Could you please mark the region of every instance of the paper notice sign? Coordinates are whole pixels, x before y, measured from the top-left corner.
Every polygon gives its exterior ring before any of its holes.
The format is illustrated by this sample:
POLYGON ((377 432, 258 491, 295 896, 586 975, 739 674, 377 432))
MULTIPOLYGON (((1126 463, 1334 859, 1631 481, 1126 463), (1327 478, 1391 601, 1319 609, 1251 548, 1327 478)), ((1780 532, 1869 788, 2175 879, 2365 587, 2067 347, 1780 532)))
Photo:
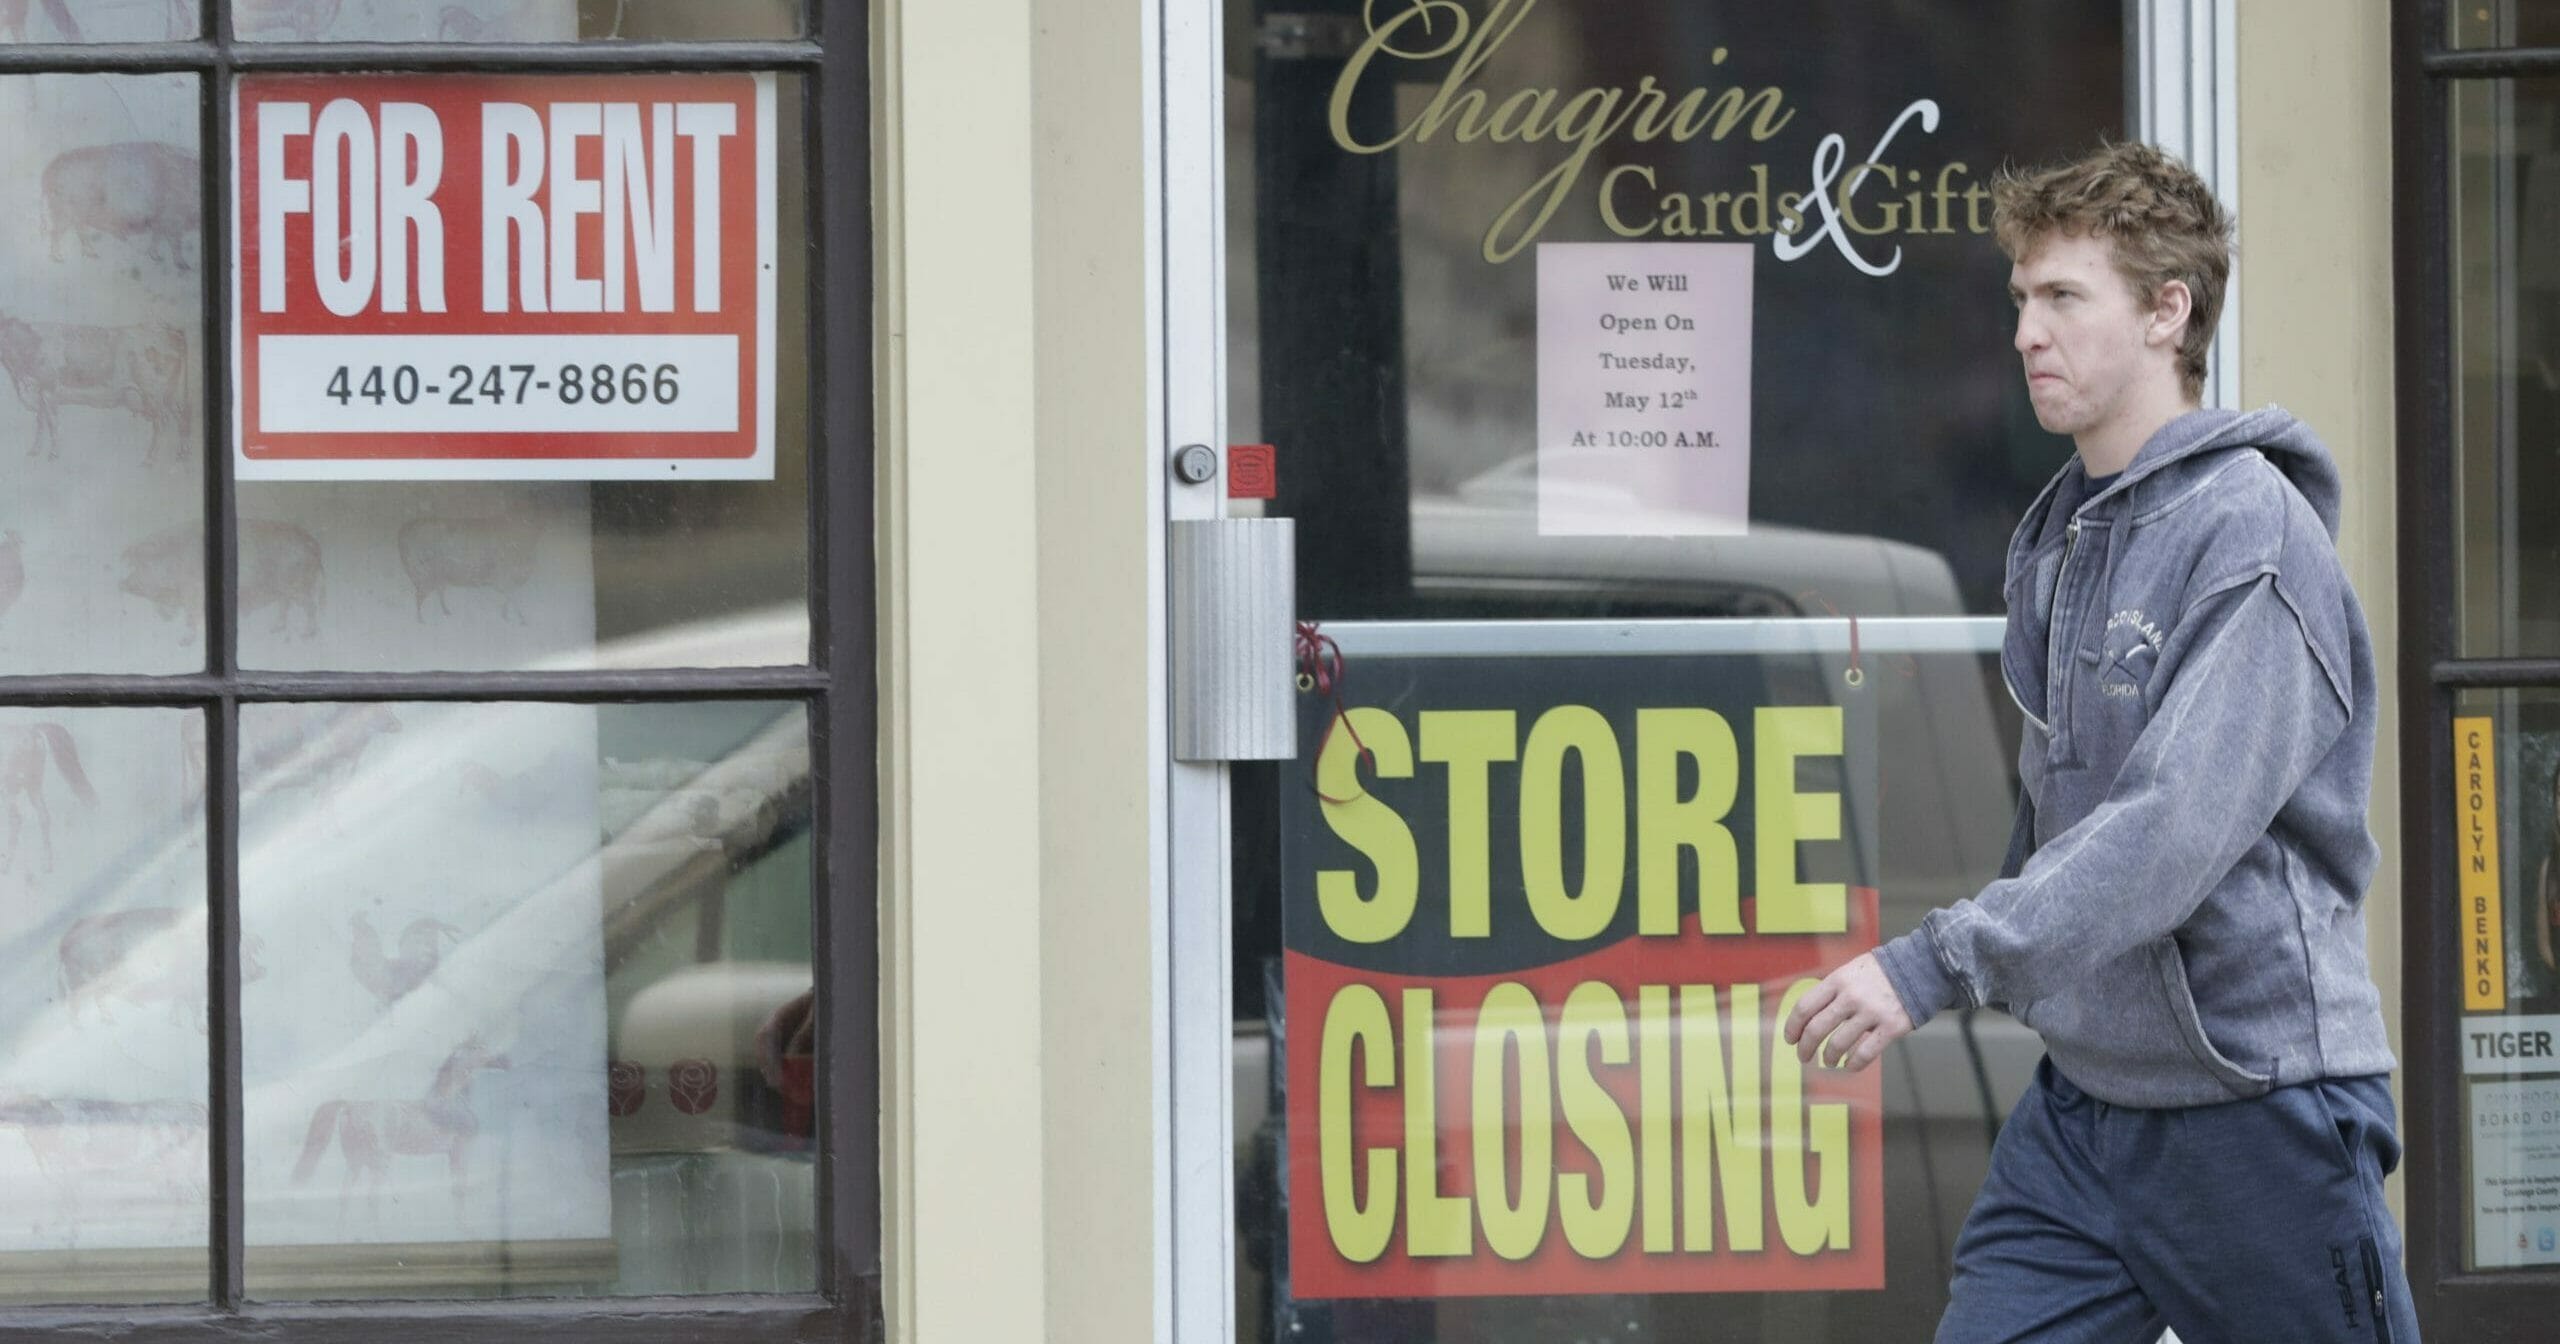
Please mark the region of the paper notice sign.
POLYGON ((1538 531, 1564 535, 1737 535, 1748 531, 1753 247, 1742 243, 1575 243, 1538 246, 1538 531))

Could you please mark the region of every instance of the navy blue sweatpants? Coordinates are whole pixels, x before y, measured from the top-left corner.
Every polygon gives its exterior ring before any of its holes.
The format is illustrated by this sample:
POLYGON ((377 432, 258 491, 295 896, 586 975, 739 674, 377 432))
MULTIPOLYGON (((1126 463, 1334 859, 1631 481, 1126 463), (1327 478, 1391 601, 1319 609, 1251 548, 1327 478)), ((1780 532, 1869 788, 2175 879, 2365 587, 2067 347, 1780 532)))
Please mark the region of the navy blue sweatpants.
POLYGON ((2112 1106, 2081 1091, 2044 1060, 1995 1144, 1990 1170, 1958 1242, 1950 1305, 1936 1336, 1940 1344, 2146 1344, 2173 1327, 2183 1344, 2348 1341, 2415 1344, 2419 1336, 2400 1258, 2400 1236, 2383 1199, 2382 1181, 2401 1156, 2385 1078, 2328 1079, 2280 1089, 2252 1100, 2188 1108, 2146 1109, 2112 1106))

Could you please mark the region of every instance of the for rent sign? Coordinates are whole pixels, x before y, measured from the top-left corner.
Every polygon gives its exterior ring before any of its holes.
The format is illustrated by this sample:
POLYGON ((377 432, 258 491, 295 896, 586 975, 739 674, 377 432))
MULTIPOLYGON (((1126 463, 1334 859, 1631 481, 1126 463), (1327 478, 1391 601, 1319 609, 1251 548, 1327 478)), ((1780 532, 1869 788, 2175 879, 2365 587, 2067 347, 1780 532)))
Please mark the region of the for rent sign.
POLYGON ((773 78, 745 73, 591 76, 262 76, 238 82, 232 265, 236 462, 242 479, 767 479, 773 474, 776 159, 773 78))

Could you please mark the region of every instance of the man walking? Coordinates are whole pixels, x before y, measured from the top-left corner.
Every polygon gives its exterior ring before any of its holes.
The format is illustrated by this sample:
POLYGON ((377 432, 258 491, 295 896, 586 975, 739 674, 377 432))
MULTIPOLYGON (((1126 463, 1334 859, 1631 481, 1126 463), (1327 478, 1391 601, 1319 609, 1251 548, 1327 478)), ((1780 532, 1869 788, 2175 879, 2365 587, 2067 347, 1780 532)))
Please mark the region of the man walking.
POLYGON ((2365 822, 2378 706, 2369 635, 2334 548, 2341 488, 2328 452, 2305 426, 2275 407, 2247 413, 2199 410, 2204 371, 2229 272, 2230 219, 2191 170, 2146 145, 2114 145, 1995 187, 1995 234, 2011 261, 2017 347, 2040 424, 2074 439, 2077 453, 2028 509, 2008 552, 2003 675, 2025 714, 2020 810, 2000 880, 1827 976, 1784 1025, 1802 1057, 1857 1070, 1943 1007, 1996 1004, 2041 1034, 2048 1053, 2001 1134, 1959 1242, 1941 1344, 2149 1340, 2170 1325, 2185 1343, 2417 1339, 2416 1324, 2381 1183, 2400 1156, 2386 1076, 2394 1065, 2365 956, 2362 900, 2378 854, 2365 822))

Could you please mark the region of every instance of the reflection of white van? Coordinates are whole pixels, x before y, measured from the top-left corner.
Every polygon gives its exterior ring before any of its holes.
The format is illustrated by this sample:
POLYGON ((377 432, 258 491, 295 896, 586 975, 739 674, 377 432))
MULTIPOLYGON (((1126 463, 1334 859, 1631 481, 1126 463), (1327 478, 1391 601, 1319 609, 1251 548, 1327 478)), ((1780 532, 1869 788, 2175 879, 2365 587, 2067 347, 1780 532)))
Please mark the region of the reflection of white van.
MULTIPOLYGON (((1538 533, 1536 459, 1524 454, 1441 495, 1416 496, 1410 506, 1413 585, 1422 622, 1397 628, 1398 638, 1434 638, 1491 656, 1684 646, 1793 653, 1845 648, 1852 616, 1864 675, 1878 697, 1879 823, 1885 936, 1911 929, 1928 909, 1971 895, 1998 870, 2014 812, 2015 721, 1995 683, 2002 618, 1967 616, 1951 569, 1939 554, 1900 541, 1762 525, 1741 536, 1551 536, 1538 533)), ((1999 1013, 1944 1013, 1889 1053, 1885 1069, 1887 1219, 1896 1247, 1936 1248, 1942 1264, 1910 1281, 1944 1284, 1943 1259, 1987 1165, 1989 1139, 2029 1079, 2043 1048, 2034 1034, 1999 1013)), ((1264 1020, 1238 1021, 1233 1052, 1239 1199, 1246 1219, 1274 1217, 1271 1036, 1264 1020)), ((1896 1302, 1889 1291, 1831 1309, 1896 1319, 1934 1316, 1936 1303, 1896 1302)), ((1240 1339, 1266 1338, 1270 1313, 1241 1313, 1240 1339)), ((1360 627, 1329 623, 1349 659, 1360 627)))

